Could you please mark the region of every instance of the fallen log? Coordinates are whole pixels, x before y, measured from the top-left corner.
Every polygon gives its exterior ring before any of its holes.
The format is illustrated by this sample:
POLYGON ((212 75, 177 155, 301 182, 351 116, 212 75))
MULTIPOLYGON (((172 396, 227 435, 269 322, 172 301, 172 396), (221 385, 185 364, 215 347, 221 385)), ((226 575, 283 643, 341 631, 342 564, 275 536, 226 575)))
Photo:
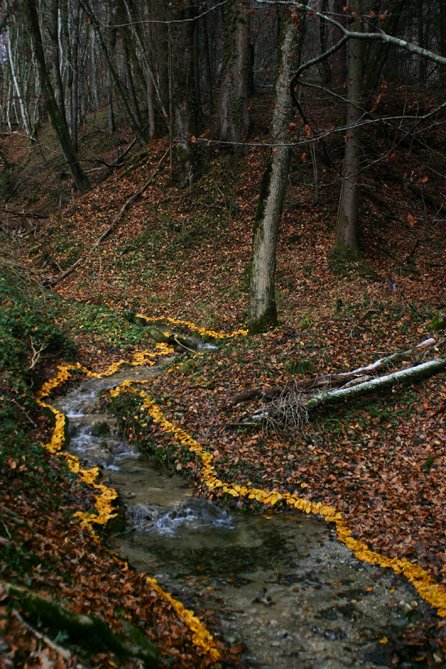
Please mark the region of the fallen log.
MULTIPOLYGON (((445 337, 438 338, 431 337, 421 342, 414 347, 385 356, 367 365, 345 372, 332 373, 319 376, 299 382, 299 393, 307 393, 322 388, 358 385, 368 380, 374 373, 394 368, 397 363, 413 360, 421 355, 424 355, 427 350, 435 346, 439 347, 445 343, 445 337)), ((256 399, 264 401, 271 401, 279 397, 283 398, 286 394, 291 393, 295 390, 295 385, 287 387, 270 387, 255 389, 249 389, 238 394, 226 401, 222 407, 222 411, 228 411, 238 404, 246 403, 256 399)))
POLYGON ((346 401, 372 392, 390 387, 399 383, 405 383, 414 381, 428 377, 446 368, 446 358, 438 358, 389 374, 371 379, 356 385, 332 390, 319 393, 310 398, 306 403, 306 409, 310 411, 322 405, 326 406, 343 400, 346 401))
POLYGON ((351 381, 343 387, 327 390, 319 391, 310 395, 303 393, 300 388, 296 386, 271 402, 263 407, 249 418, 242 422, 244 426, 261 424, 273 429, 278 430, 297 431, 307 422, 310 413, 318 409, 353 400, 368 394, 406 383, 410 383, 433 375, 446 369, 446 357, 440 357, 378 377, 367 378, 352 385, 351 381))

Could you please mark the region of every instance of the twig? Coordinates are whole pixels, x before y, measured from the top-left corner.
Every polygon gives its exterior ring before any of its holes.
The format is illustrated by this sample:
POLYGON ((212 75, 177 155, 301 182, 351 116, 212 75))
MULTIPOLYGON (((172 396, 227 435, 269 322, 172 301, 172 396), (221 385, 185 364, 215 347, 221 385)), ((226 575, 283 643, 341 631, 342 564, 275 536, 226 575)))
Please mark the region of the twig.
POLYGON ((38 427, 37 423, 33 420, 26 410, 21 406, 19 402, 18 402, 13 398, 11 398, 11 400, 22 412, 34 428, 38 428, 38 427))
POLYGON ((66 650, 38 631, 23 619, 23 618, 16 610, 12 610, 12 614, 19 622, 22 625, 36 637, 45 643, 49 647, 65 660, 69 661, 72 657, 70 651, 66 650))
POLYGON ((8 208, 2 208, 0 211, 9 214, 13 216, 22 217, 34 218, 39 219, 46 219, 49 217, 46 215, 32 212, 12 210, 8 208))
POLYGON ((190 348, 183 343, 175 336, 173 336, 173 338, 176 344, 188 351, 195 354, 196 352, 195 350, 190 348))

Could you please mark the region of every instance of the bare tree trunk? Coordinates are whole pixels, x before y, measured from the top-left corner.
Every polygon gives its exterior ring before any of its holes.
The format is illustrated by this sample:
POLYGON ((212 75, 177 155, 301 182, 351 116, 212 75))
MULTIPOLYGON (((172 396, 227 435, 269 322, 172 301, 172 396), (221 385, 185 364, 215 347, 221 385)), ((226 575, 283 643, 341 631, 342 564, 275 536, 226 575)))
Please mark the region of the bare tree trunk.
POLYGON ((28 137, 31 137, 32 132, 27 104, 23 94, 21 83, 19 80, 18 66, 19 64, 16 58, 17 53, 17 49, 14 55, 11 42, 12 38, 10 30, 8 28, 6 35, 6 49, 9 68, 14 89, 20 111, 21 121, 28 137))
MULTIPOLYGON (((346 129, 345 138, 345 149, 343 167, 343 177, 338 210, 336 227, 335 252, 340 254, 354 257, 359 254, 357 238, 357 216, 359 200, 359 186, 360 132, 358 124, 362 114, 361 105, 363 89, 363 45, 359 39, 349 41, 348 48, 348 72, 346 129)), ((360 16, 362 5, 362 0, 352 0, 351 5, 352 12, 360 16)), ((352 23, 351 31, 362 32, 362 21, 356 18, 352 23)))
POLYGON ((134 114, 128 99, 128 94, 121 80, 114 64, 103 34, 100 23, 96 15, 92 9, 89 0, 78 0, 84 11, 91 20, 103 54, 106 66, 109 70, 117 93, 125 111, 129 122, 139 141, 144 144, 146 140, 143 129, 134 114))
POLYGON ((263 178, 253 237, 252 271, 250 291, 250 332, 255 333, 277 324, 277 312, 275 294, 276 253, 280 220, 282 212, 291 153, 289 142, 288 126, 291 118, 292 104, 290 84, 299 56, 299 40, 302 34, 304 15, 283 16, 282 37, 280 48, 279 67, 276 81, 275 94, 275 103, 272 119, 272 141, 276 143, 263 178))
POLYGON ((52 44, 52 64, 54 87, 54 95, 61 114, 62 115, 66 116, 64 89, 61 72, 59 30, 60 15, 59 4, 59 0, 52 0, 52 3, 50 7, 50 23, 48 27, 48 32, 50 36, 52 44))
POLYGON ((42 89, 44 95, 47 108, 53 127, 58 137, 59 142, 64 155, 73 177, 74 182, 76 187, 80 192, 84 192, 90 188, 89 180, 83 171, 78 160, 75 149, 72 143, 69 132, 66 116, 59 107, 56 100, 50 78, 46 62, 36 5, 34 0, 24 0, 23 5, 28 26, 33 45, 35 57, 38 66, 42 89))
POLYGON ((182 0, 177 6, 173 15, 177 21, 169 27, 169 65, 170 75, 169 112, 175 161, 175 166, 177 171, 176 178, 183 186, 190 185, 198 176, 199 168, 196 152, 196 145, 190 143, 190 136, 199 132, 195 124, 196 116, 194 109, 197 100, 196 93, 194 58, 194 33, 197 23, 190 20, 196 15, 197 7, 195 2, 186 2, 182 0), (181 59, 176 55, 181 53, 181 59))
POLYGON ((73 5, 71 17, 68 6, 64 4, 61 18, 67 53, 68 70, 66 83, 67 93, 67 110, 71 137, 74 146, 78 149, 78 129, 80 124, 79 101, 80 94, 79 87, 79 69, 80 65, 79 61, 80 25, 80 7, 76 4, 73 5))
MULTIPOLYGON (((106 95, 107 113, 108 131, 109 135, 113 135, 116 129, 113 90, 113 78, 109 68, 106 68, 105 75, 106 95)), ((114 53, 116 46, 116 29, 110 29, 107 41, 107 47, 111 53, 114 53)))
MULTIPOLYGON (((367 64, 364 87, 369 96, 374 94, 378 86, 382 72, 390 52, 390 45, 386 44, 373 45, 373 43, 368 46, 368 51, 364 59, 367 64)), ((388 18, 382 23, 378 18, 374 20, 375 30, 384 30, 387 34, 396 35, 402 13, 407 0, 394 0, 390 7, 388 18)), ((369 21, 369 26, 374 24, 369 21)))
POLYGON ((145 38, 150 42, 150 34, 145 36, 144 31, 140 26, 141 16, 150 21, 149 15, 147 15, 147 7, 143 8, 143 16, 139 12, 137 6, 129 0, 124 0, 125 8, 130 25, 131 36, 135 43, 134 50, 135 57, 138 56, 141 61, 141 69, 140 73, 141 83, 145 89, 147 98, 146 103, 147 111, 148 133, 150 138, 154 137, 156 132, 155 107, 155 100, 157 99, 164 117, 167 118, 167 113, 164 107, 161 93, 158 86, 155 81, 155 77, 152 63, 150 61, 150 56, 149 49, 146 48, 145 38))
MULTIPOLYGON (((321 53, 323 53, 327 50, 328 46, 328 27, 326 22, 321 19, 319 21, 320 49, 321 53)), ((332 74, 330 66, 328 59, 324 59, 321 64, 322 83, 326 85, 330 84, 331 80, 332 74)), ((329 8, 328 5, 328 0, 321 0, 321 13, 326 14, 329 8)))
MULTIPOLYGON (((331 82, 332 88, 336 91, 341 91, 345 89, 347 79, 346 54, 346 49, 344 45, 333 54, 332 63, 331 82)), ((343 23, 343 8, 345 4, 344 0, 334 0, 334 7, 335 17, 338 21, 343 23)), ((337 40, 340 35, 336 35, 337 40)))
POLYGON ((250 121, 248 108, 249 74, 249 18, 244 0, 232 0, 224 7, 224 21, 223 52, 222 57, 223 65, 217 109, 217 135, 220 140, 237 143, 245 140, 249 130, 250 121))
MULTIPOLYGON (((418 41, 418 45, 423 48, 427 48, 426 39, 426 35, 424 13, 425 10, 424 5, 424 0, 417 0, 417 19, 418 41)), ((426 85, 427 62, 424 58, 419 58, 419 84, 426 85)))

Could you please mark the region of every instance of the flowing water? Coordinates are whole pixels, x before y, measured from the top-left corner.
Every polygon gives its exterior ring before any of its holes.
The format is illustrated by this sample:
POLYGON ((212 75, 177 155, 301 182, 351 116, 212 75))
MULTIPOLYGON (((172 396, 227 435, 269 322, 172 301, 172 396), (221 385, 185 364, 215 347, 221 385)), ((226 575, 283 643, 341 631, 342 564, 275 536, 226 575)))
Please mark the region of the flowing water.
MULTIPOLYGON (((426 607, 407 582, 389 571, 359 562, 336 538, 329 526, 316 518, 289 512, 259 515, 225 510, 206 500, 195 498, 191 486, 181 477, 169 474, 155 461, 141 454, 117 435, 115 420, 103 412, 98 398, 101 391, 119 384, 125 378, 150 378, 157 370, 135 367, 108 378, 85 381, 62 398, 55 405, 69 417, 70 450, 89 466, 98 465, 103 469, 105 482, 118 490, 126 509, 126 529, 112 538, 113 546, 135 567, 148 572, 187 606, 216 621, 228 644, 242 644, 245 666, 281 669, 336 669, 344 667, 375 668, 395 666, 395 656, 388 639, 396 639, 404 655, 403 632, 418 620, 426 607)), ((398 666, 424 666, 409 659, 398 666)))

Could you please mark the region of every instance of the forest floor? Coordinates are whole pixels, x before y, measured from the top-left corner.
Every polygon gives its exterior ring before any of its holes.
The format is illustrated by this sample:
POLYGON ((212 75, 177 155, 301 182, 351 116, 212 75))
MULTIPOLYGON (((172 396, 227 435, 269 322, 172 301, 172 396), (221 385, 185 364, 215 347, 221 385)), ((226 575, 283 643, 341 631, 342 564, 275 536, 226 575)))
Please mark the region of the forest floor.
MULTIPOLYGON (((185 357, 173 373, 156 378, 150 388, 163 414, 211 452, 218 478, 243 486, 296 494, 310 502, 328 504, 343 515, 354 537, 381 555, 411 560, 446 590, 446 388, 444 372, 427 380, 317 414, 300 434, 239 427, 259 406, 259 401, 232 404, 239 392, 300 384, 318 374, 351 370, 397 350, 405 350, 432 335, 433 321, 446 305, 444 173, 446 166, 443 126, 416 127, 408 138, 378 127, 364 137, 364 161, 378 161, 363 174, 359 225, 362 259, 348 263, 329 255, 333 244, 339 176, 320 154, 318 202, 312 168, 305 146, 294 155, 280 237, 277 274, 279 327, 260 336, 227 338, 213 354, 185 357)), ((144 343, 144 327, 129 323, 136 313, 185 321, 210 330, 230 332, 247 324, 252 226, 268 149, 248 148, 243 155, 212 155, 201 179, 186 189, 171 184, 165 141, 154 141, 90 192, 67 203, 47 219, 20 218, 8 227, 9 234, 27 233, 22 258, 39 281, 51 280, 80 260, 75 270, 54 287, 66 305, 56 318, 75 342, 78 361, 98 371, 144 343), (150 182, 102 244, 96 244, 127 200, 150 182)), ((196 653, 187 631, 137 574, 117 563, 71 519, 67 526, 68 507, 88 505, 89 490, 64 485, 55 468, 61 498, 49 500, 49 490, 28 496, 26 477, 13 457, 4 501, 12 516, 7 523, 29 552, 33 586, 49 593, 59 589, 74 610, 101 616, 117 629, 142 617, 167 666, 207 666, 211 660, 196 653), (68 585, 66 573, 74 568, 78 577, 68 585), (116 615, 125 592, 125 614, 116 615)), ((170 453, 171 466, 196 480, 201 493, 244 508, 252 502, 207 489, 199 480, 199 464, 178 442, 174 450, 168 435, 154 423, 142 431, 139 421, 128 419, 128 435, 152 450, 154 441, 170 453)), ((446 660, 446 622, 433 612, 411 630, 406 642, 414 648, 418 666, 442 667, 446 660)), ((17 636, 20 619, 9 618, 4 630, 10 658, 32 648, 35 656, 25 666, 43 666, 32 631, 17 636)), ((31 212, 53 207, 44 201, 29 201, 22 192, 20 206, 31 212)), ((113 666, 113 655, 105 653, 93 660, 93 666, 113 666)), ((394 666, 407 666, 398 639, 395 643, 394 666)), ((2 578, 15 578, 26 586, 12 560, 2 578)), ((54 666, 77 666, 57 660, 57 651, 45 647, 54 666)), ((263 141, 266 128, 256 127, 256 141, 263 141)), ((237 660, 221 645, 228 666, 237 660)), ((193 334, 189 326, 178 325, 175 331, 193 334)), ((336 140, 330 140, 331 156, 337 152, 336 140)), ((318 118, 320 129, 331 120, 318 118)))

